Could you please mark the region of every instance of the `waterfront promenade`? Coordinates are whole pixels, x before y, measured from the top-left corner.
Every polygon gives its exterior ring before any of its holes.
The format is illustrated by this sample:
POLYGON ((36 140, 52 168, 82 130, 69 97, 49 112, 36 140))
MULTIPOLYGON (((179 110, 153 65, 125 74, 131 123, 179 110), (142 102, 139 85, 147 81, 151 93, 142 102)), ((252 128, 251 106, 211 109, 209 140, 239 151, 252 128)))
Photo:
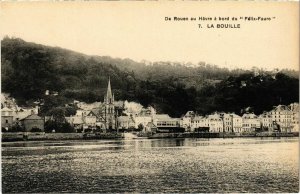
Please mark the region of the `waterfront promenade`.
MULTIPOLYGON (((19 132, 15 133, 2 133, 2 142, 17 141, 26 141, 61 140, 93 140, 102 139, 122 139, 127 134, 132 134, 130 133, 53 133, 35 132, 37 133, 31 132, 19 132)), ((139 135, 141 137, 153 139, 166 138, 227 138, 250 137, 299 137, 299 132, 290 133, 272 132, 250 133, 207 133, 187 132, 185 133, 155 133, 151 134, 151 133, 139 135)), ((137 134, 135 132, 135 135, 130 137, 133 137, 137 134)))

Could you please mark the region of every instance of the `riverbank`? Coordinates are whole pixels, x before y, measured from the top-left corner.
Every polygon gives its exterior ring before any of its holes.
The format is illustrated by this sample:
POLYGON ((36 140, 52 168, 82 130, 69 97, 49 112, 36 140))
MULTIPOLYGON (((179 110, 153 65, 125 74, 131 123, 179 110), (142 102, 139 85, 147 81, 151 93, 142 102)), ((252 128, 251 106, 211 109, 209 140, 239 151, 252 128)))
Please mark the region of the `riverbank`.
POLYGON ((2 133, 2 142, 21 141, 32 141, 53 140, 79 140, 98 139, 122 139, 123 135, 122 134, 110 133, 53 133, 35 132, 37 133, 31 132, 17 132, 13 133, 2 133))
POLYGON ((158 133, 150 135, 148 138, 154 139, 159 138, 230 138, 249 137, 297 137, 299 136, 299 132, 261 132, 259 133, 158 133))
MULTIPOLYGON (((86 140, 109 139, 121 139, 125 138, 123 133, 116 134, 118 133, 53 133, 35 132, 37 133, 31 132, 16 132, 14 133, 2 133, 2 142, 25 141, 61 140, 86 140)), ((161 133, 149 134, 145 135, 145 138, 153 139, 168 138, 228 138, 251 137, 299 137, 299 132, 290 133, 274 132, 265 132, 263 133, 161 133)))

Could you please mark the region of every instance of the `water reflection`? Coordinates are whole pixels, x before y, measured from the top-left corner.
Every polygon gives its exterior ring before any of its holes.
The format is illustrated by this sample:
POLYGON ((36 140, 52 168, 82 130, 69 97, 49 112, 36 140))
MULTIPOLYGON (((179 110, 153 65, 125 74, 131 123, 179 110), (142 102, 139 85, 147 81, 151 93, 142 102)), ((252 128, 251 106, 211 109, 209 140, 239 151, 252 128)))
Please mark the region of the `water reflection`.
POLYGON ((250 192, 298 192, 298 138, 248 138, 234 139, 138 139, 134 140, 98 141, 27 142, 23 143, 2 143, 2 186, 3 192, 117 192, 250 192))

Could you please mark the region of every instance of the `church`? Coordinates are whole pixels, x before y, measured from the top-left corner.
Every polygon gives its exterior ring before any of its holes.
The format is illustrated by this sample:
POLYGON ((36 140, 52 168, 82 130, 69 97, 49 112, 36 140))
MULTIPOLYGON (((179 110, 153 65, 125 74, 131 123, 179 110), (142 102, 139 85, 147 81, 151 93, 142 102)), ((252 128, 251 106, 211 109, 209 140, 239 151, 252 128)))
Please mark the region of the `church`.
POLYGON ((109 77, 108 84, 106 95, 104 95, 104 99, 102 111, 102 116, 105 126, 106 129, 116 129, 116 116, 117 116, 115 112, 114 95, 111 89, 110 79, 109 77))
POLYGON ((91 109, 86 107, 85 108, 81 108, 77 110, 76 115, 68 117, 66 117, 67 121, 77 129, 86 129, 91 128, 89 129, 97 128, 101 129, 106 132, 110 132, 117 131, 118 127, 117 117, 118 117, 120 113, 121 115, 124 108, 124 103, 121 101, 115 101, 114 96, 112 92, 110 78, 108 80, 108 84, 106 93, 104 95, 104 99, 103 103, 98 103, 98 105, 91 109))

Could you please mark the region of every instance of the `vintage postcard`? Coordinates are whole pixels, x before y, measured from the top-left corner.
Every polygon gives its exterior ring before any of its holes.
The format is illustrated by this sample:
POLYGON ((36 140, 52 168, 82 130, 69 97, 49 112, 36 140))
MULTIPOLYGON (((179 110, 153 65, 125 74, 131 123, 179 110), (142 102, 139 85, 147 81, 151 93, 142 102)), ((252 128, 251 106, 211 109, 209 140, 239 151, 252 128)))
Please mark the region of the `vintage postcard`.
POLYGON ((1 193, 210 193, 299 193, 299 2, 277 1, 126 1, 50 2, 0 2, 1 61, 1 193))

